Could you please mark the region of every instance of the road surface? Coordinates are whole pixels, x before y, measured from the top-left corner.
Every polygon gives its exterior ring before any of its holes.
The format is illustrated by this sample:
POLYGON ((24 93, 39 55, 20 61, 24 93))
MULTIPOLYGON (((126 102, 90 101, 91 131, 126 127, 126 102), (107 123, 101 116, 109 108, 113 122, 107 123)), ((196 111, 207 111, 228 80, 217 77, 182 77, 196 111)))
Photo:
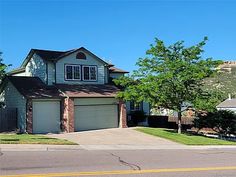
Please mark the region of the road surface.
POLYGON ((210 150, 97 150, 65 150, 43 151, 5 151, 0 153, 0 176, 3 177, 9 176, 20 177, 34 177, 77 176, 124 177, 128 176, 133 177, 200 177, 236 177, 236 153, 235 149, 212 149, 210 150))

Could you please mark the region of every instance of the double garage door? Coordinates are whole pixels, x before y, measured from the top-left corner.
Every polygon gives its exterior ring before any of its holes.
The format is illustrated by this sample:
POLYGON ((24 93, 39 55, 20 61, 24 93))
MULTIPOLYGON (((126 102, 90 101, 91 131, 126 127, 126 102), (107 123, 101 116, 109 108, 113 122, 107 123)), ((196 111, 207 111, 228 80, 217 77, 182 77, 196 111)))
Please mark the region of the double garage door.
MULTIPOLYGON (((114 98, 75 98, 74 101, 74 123, 75 131, 91 130, 107 128, 113 128, 118 127, 118 107, 117 100, 114 98)), ((46 101, 45 100, 41 101, 33 101, 33 133, 56 133, 60 132, 60 100, 50 100, 46 101)))
POLYGON ((74 110, 75 116, 75 131, 91 130, 107 128, 113 128, 118 127, 118 109, 117 100, 113 98, 79 98, 74 100, 74 104, 75 106, 74 110))

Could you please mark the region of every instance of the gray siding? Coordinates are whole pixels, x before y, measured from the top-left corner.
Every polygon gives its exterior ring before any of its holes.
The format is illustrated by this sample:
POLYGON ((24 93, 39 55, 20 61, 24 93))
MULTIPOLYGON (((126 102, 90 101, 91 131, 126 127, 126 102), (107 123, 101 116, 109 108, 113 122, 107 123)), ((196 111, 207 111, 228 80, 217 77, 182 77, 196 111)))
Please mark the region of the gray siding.
POLYGON ((122 76, 124 76, 124 74, 122 73, 110 73, 110 77, 116 79, 122 76))
POLYGON ((20 131, 25 131, 26 127, 26 100, 18 91, 13 85, 12 83, 8 82, 4 89, 2 93, 3 100, 6 106, 6 108, 17 108, 17 116, 18 120, 17 125, 18 123, 18 129, 19 127, 20 131))
POLYGON ((144 111, 146 115, 150 115, 150 104, 146 102, 143 102, 143 111, 144 111))
POLYGON ((72 54, 61 59, 56 63, 56 83, 69 84, 104 84, 105 82, 105 68, 104 64, 100 61, 96 59, 92 56, 84 52, 86 56, 87 59, 86 60, 80 59, 76 59, 76 57, 77 51, 76 53, 72 53, 72 54), (66 81, 65 78, 65 64, 70 64, 89 65, 93 65, 97 66, 97 81, 66 81))
POLYGON ((25 76, 39 77, 42 81, 46 83, 47 79, 46 70, 46 64, 42 58, 35 54, 34 54, 27 64, 26 67, 25 76))
POLYGON ((54 63, 50 62, 49 61, 47 65, 48 69, 48 85, 53 85, 51 84, 55 83, 55 67, 54 63))
POLYGON ((105 67, 104 70, 104 79, 105 83, 108 83, 109 81, 109 74, 108 67, 105 67))

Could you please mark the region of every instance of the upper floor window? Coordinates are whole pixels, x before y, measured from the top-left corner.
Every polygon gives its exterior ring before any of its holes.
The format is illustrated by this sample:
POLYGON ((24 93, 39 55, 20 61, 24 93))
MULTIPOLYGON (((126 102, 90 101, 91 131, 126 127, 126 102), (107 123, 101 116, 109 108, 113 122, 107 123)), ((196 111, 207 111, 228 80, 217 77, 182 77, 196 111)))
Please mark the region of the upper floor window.
POLYGON ((76 59, 84 59, 85 60, 86 59, 86 55, 82 52, 78 52, 76 56, 76 59))
POLYGON ((97 67, 95 66, 83 66, 83 80, 88 81, 96 81, 97 79, 97 67))
POLYGON ((81 69, 80 71, 81 66, 79 65, 65 65, 65 79, 68 80, 81 80, 81 75, 80 77, 81 73, 81 69))

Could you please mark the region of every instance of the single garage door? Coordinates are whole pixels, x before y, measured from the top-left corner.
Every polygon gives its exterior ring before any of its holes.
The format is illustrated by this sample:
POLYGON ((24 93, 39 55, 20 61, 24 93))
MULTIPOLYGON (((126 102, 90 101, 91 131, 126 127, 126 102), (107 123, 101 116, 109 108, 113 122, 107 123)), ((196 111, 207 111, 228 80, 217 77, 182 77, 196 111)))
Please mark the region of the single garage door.
POLYGON ((33 101, 33 133, 55 133, 60 132, 60 101, 33 101))
POLYGON ((79 98, 74 100, 75 106, 75 131, 91 130, 109 128, 113 128, 118 127, 118 109, 117 100, 113 98, 79 98))

